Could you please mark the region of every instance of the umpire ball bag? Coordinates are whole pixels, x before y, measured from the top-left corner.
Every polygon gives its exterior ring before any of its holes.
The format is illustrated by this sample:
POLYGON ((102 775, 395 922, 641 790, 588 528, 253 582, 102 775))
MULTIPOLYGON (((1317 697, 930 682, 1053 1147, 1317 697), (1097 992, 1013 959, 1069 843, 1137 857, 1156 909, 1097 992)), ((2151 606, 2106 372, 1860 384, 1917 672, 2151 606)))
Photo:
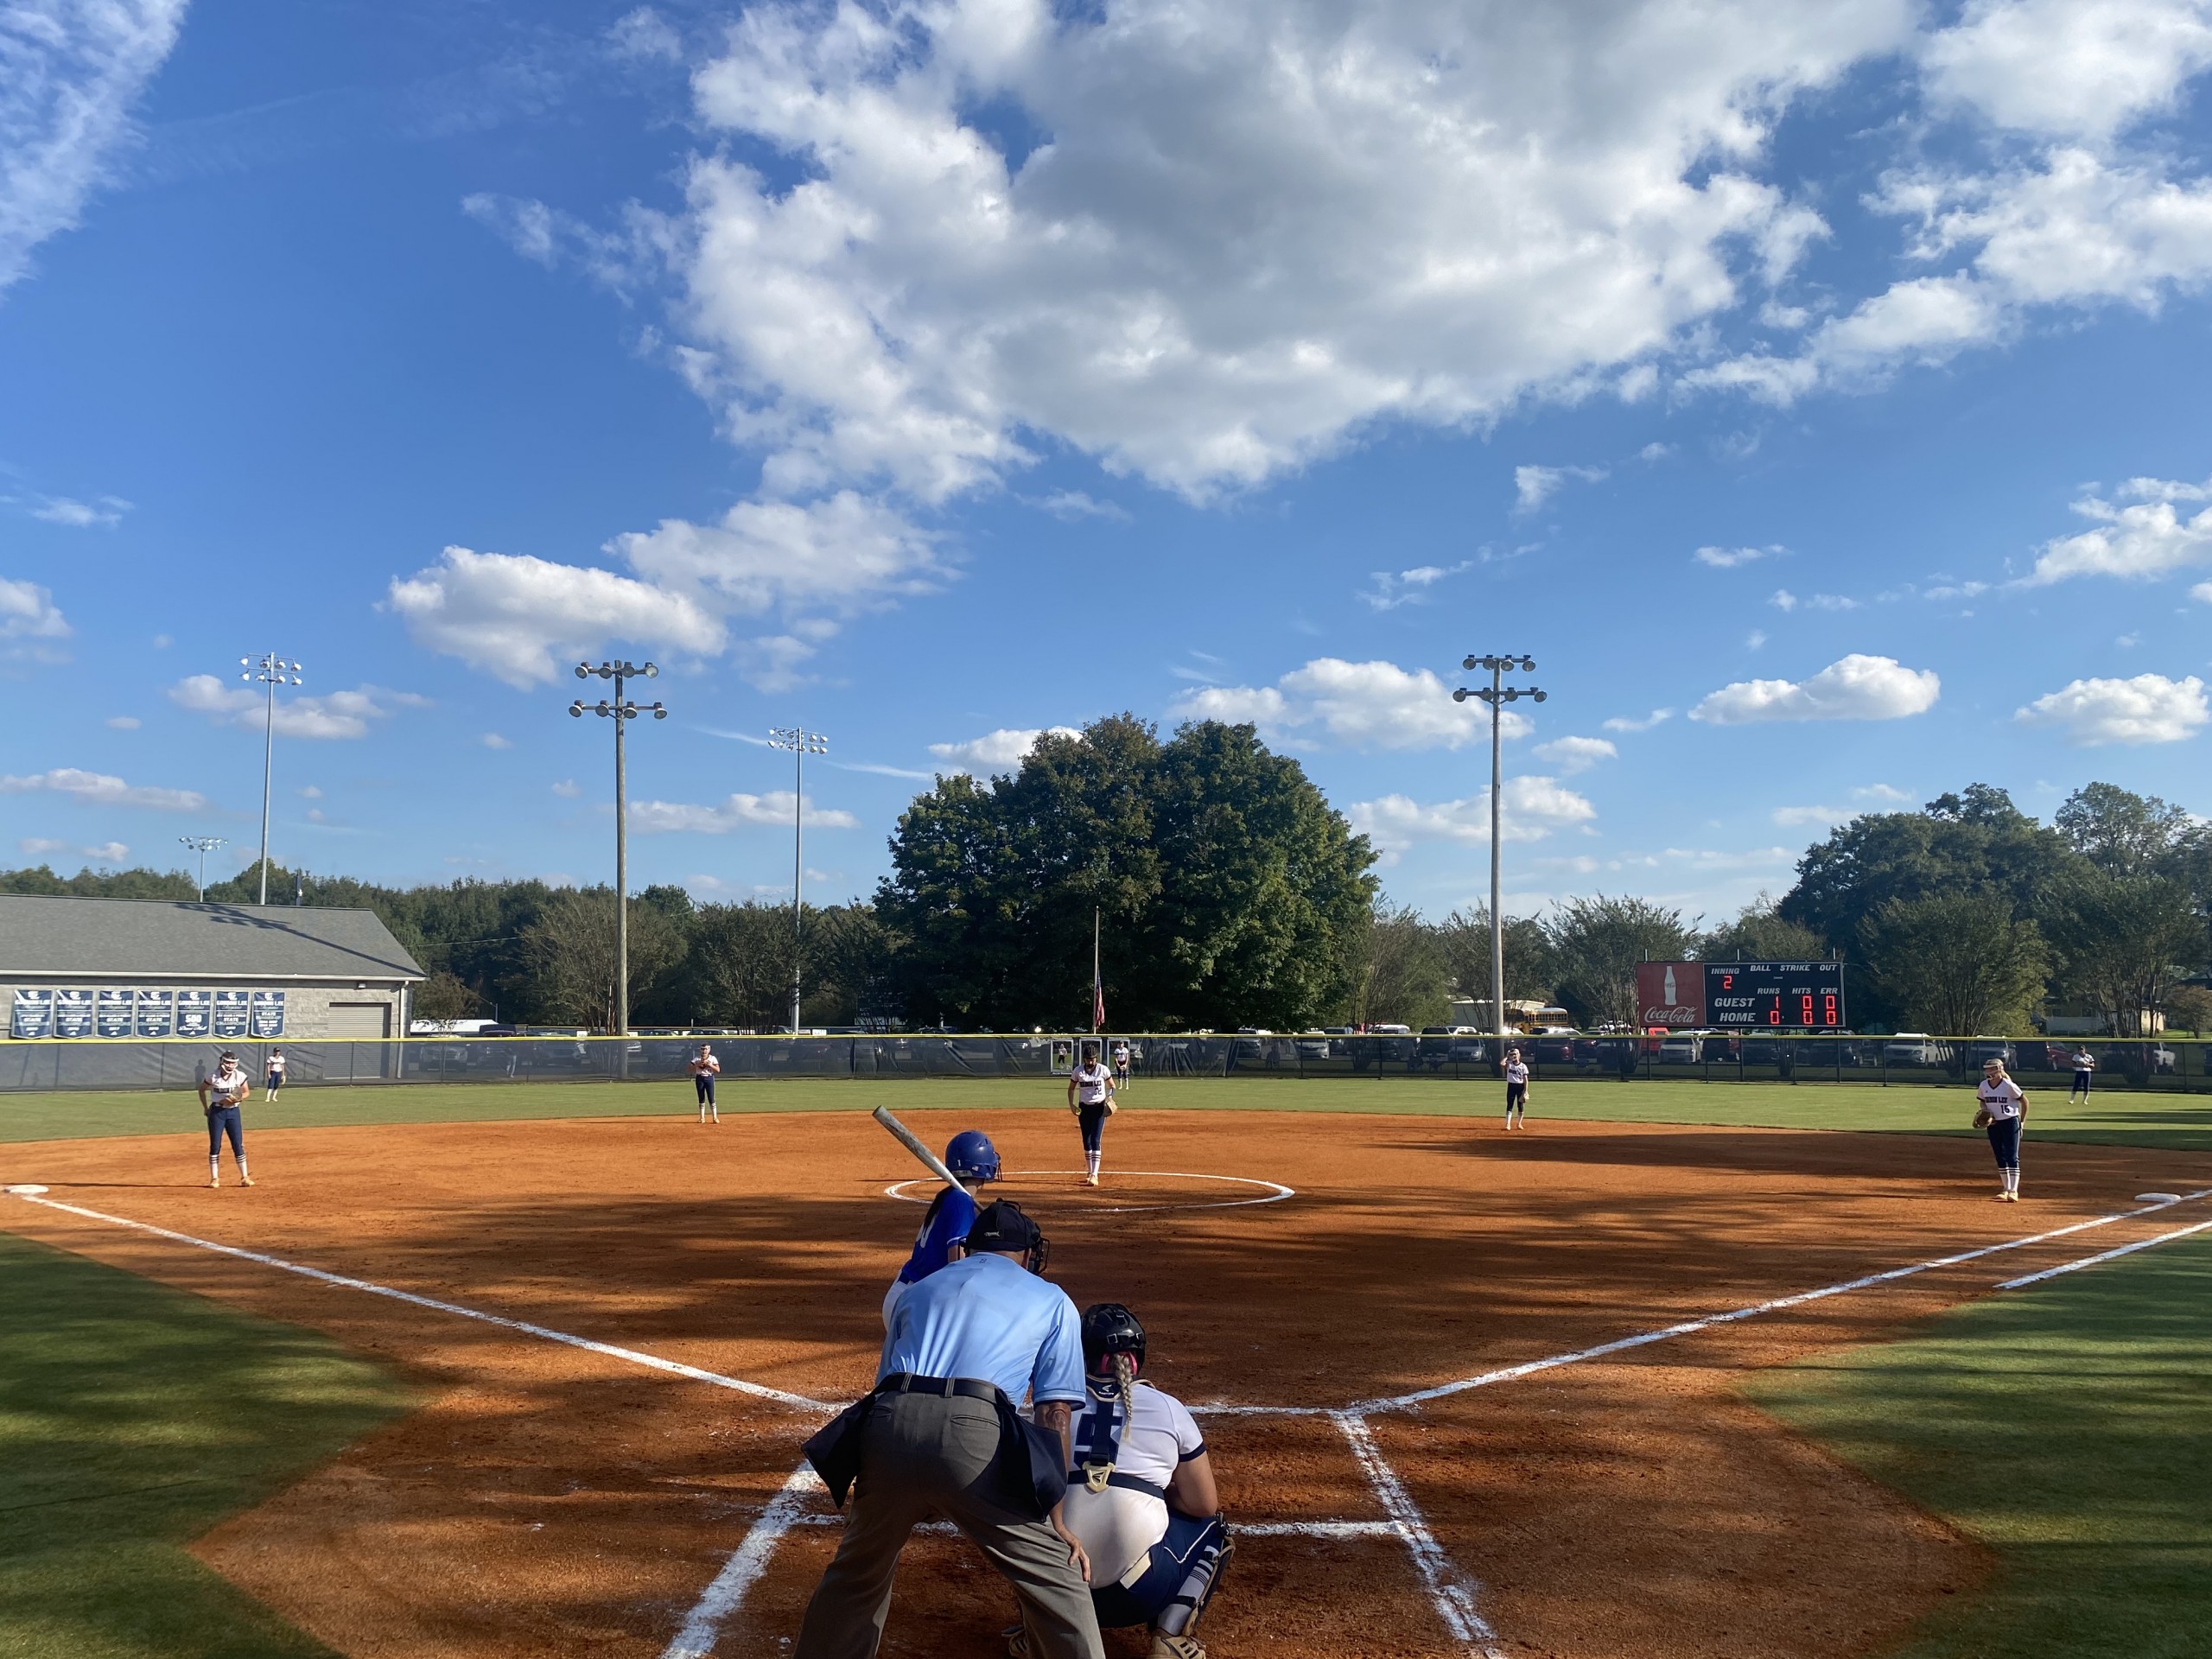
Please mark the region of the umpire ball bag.
MULTIPOLYGON (((1039 1520, 1046 1517, 1064 1498, 1068 1484, 1065 1450, 1059 1436, 1022 1417, 1004 1391, 995 1391, 1001 1436, 995 1473, 1002 1500, 1014 1511, 1039 1520)), ((804 1454, 825 1484, 836 1505, 841 1508, 862 1465, 866 1424, 880 1395, 872 1393, 848 1408, 804 1445, 804 1454)))

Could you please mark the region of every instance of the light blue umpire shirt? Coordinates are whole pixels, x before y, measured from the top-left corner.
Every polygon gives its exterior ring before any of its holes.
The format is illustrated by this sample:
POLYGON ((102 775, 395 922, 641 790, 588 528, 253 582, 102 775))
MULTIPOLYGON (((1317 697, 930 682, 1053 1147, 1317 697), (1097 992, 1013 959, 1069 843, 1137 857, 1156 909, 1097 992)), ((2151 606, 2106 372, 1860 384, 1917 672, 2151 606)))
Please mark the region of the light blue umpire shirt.
POLYGON ((1019 1404, 1026 1392, 1033 1402, 1059 1401, 1079 1404, 1085 1399, 1079 1314, 1066 1294, 1007 1256, 983 1253, 964 1258, 912 1285, 899 1300, 883 1347, 877 1380, 901 1373, 938 1378, 966 1377, 990 1381, 1019 1404))

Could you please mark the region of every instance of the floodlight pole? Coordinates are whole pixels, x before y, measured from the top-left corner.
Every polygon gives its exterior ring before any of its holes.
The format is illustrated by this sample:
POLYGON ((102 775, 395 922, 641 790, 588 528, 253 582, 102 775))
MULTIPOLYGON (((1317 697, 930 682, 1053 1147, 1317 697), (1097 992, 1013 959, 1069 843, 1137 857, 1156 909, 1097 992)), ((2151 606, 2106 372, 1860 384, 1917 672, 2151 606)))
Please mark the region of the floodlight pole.
POLYGON ((617 953, 614 1016, 615 1036, 628 1035, 626 832, 626 779, 625 731, 627 721, 648 712, 657 720, 666 718, 668 710, 659 701, 642 706, 625 697, 625 682, 634 677, 657 678, 658 667, 649 661, 640 665, 620 658, 595 665, 579 662, 573 671, 579 679, 595 677, 613 681, 614 698, 588 705, 580 698, 572 702, 569 713, 578 719, 588 710, 614 720, 616 819, 617 953))
POLYGON ((301 685, 301 663, 285 660, 272 653, 266 653, 258 661, 241 657, 242 680, 264 683, 266 692, 264 737, 264 785, 261 829, 259 905, 265 906, 268 902, 268 871, 271 786, 273 776, 273 728, 275 690, 280 684, 301 685))
POLYGON ((204 903, 205 891, 205 860, 207 853, 226 844, 226 837, 185 836, 179 838, 181 843, 199 855, 197 888, 199 900, 204 903))
POLYGON ((790 1027, 794 1035, 800 1030, 802 988, 801 954, 803 906, 803 762, 805 755, 827 753, 827 736, 796 726, 786 728, 770 728, 769 746, 791 750, 794 757, 794 954, 790 1007, 790 1027))
POLYGON ((1493 680, 1490 688, 1456 689, 1452 700, 1461 703, 1471 697, 1488 702, 1491 713, 1491 855, 1490 909, 1491 936, 1491 980, 1494 1035, 1502 1044, 1507 1036, 1503 973, 1503 924, 1501 906, 1502 828, 1502 707, 1525 696, 1541 703, 1548 693, 1534 688, 1504 688, 1503 672, 1516 667, 1525 673, 1535 671, 1534 658, 1492 655, 1470 656, 1462 660, 1464 671, 1489 670, 1493 680))

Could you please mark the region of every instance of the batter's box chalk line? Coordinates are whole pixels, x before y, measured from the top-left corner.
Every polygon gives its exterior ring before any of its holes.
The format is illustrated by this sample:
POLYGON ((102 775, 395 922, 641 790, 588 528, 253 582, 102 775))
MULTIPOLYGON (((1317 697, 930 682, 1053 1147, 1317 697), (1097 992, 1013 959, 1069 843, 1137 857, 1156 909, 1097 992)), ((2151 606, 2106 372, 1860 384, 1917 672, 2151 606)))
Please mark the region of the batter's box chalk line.
MULTIPOLYGON (((1874 1274, 1397 1395, 1374 1398, 1342 1408, 1226 1404, 1193 1406, 1194 1414, 1325 1416, 1338 1428, 1387 1520, 1262 1522, 1237 1528, 1247 1534, 1330 1539, 1394 1537, 1403 1542, 1440 1622, 1465 1651, 1497 1659, 1496 1633, 1478 1611, 1479 1586, 1450 1560, 1405 1484, 1381 1452, 1366 1420, 1384 1414, 1419 1410, 1431 1401, 1611 1355, 2091 1230, 2211 1197, 2212 1188, 2184 1194, 2162 1194, 2134 1209, 1874 1274)), ((482 1323, 747 1395, 808 1414, 827 1415, 840 1408, 825 1402, 556 1330, 54 1199, 20 1183, 4 1190, 21 1201, 341 1287, 482 1323)), ((826 1493, 810 1467, 803 1463, 783 1484, 699 1599, 661 1659, 708 1659, 721 1629, 765 1572, 779 1542, 795 1528, 834 1524, 838 1519, 821 1508, 826 1493)), ((2212 1229, 2207 1221, 2000 1283, 1999 1289, 2019 1287, 2212 1229)))

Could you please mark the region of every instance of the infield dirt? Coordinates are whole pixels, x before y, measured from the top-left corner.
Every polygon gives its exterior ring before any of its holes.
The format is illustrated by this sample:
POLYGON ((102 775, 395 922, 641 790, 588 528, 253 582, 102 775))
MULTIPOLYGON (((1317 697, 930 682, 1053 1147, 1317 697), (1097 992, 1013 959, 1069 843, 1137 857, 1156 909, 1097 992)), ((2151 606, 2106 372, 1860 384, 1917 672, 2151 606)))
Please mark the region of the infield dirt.
MULTIPOLYGON (((1192 1403, 1338 1408, 2127 1208, 2137 1192, 2212 1185, 2212 1156, 2029 1143, 2025 1204, 1997 1205, 1978 1143, 1893 1135, 1545 1122, 1525 1135, 1433 1117, 1147 1112, 1136 1106, 1109 1128, 1107 1187, 1090 1193, 1070 1173, 1008 1180, 1053 1237, 1053 1277, 1077 1300, 1127 1300, 1152 1331, 1154 1380, 1192 1403), (1135 1209, 1253 1195, 1227 1184, 1115 1174, 1117 1166, 1282 1182, 1295 1197, 1257 1207, 1135 1209)), ((747 1117, 710 1128, 676 1118, 248 1131, 258 1186, 206 1191, 197 1136, 31 1143, 8 1148, 6 1179, 48 1183, 53 1198, 835 1402, 868 1386, 881 1335, 878 1306, 921 1211, 883 1192, 916 1173, 907 1155, 866 1119, 831 1114, 747 1117)), ((203 1560, 338 1649, 356 1656, 658 1655, 797 1459, 817 1417, 606 1357, 17 1201, 0 1201, 0 1224, 167 1282, 321 1329, 426 1382, 435 1402, 200 1541, 203 1560)), ((1610 1659, 1879 1654, 1946 1596, 1972 1592, 1987 1568, 1979 1547, 1785 1432, 1734 1391, 1743 1370, 1884 1335, 2012 1275, 2155 1230, 2150 1221, 2085 1234, 1370 1419, 1372 1431, 1509 1653, 1610 1659)), ((1244 1541, 1204 1634, 1217 1659, 1433 1655, 1456 1651, 1399 1540, 1277 1535, 1244 1541)), ((1231 1518, 1249 1523, 1384 1518, 1331 1419, 1263 1414, 1212 1417, 1206 1428, 1231 1518)), ((900 1657, 995 1655, 1011 1599, 958 1540, 920 1536, 909 1549, 883 1652, 900 1657)), ((783 1654, 836 1532, 810 1524, 785 1537, 714 1649, 723 1656, 783 1654)), ((982 1127, 1014 1170, 1073 1169, 1073 1128, 1056 1112, 918 1113, 909 1119, 931 1141, 982 1127)), ((1109 1633, 1109 1653, 1141 1653, 1133 1636, 1109 1633)))

